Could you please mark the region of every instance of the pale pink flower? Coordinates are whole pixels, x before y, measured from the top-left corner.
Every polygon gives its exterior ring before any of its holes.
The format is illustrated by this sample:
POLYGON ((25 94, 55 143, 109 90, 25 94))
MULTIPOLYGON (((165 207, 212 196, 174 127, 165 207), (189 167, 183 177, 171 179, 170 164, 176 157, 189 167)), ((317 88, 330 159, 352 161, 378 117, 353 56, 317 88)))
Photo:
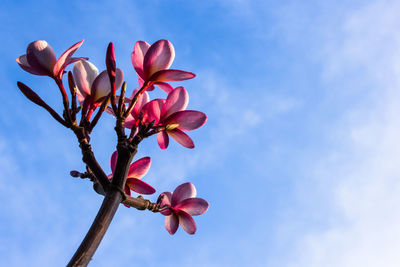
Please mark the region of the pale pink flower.
POLYGON ((151 82, 151 86, 146 90, 154 90, 153 84, 155 84, 168 93, 174 88, 166 82, 180 81, 190 79, 195 77, 194 73, 173 69, 169 69, 175 57, 175 52, 172 43, 167 40, 159 40, 150 46, 147 42, 141 41, 136 42, 131 57, 132 63, 139 77, 139 83, 141 87, 146 82, 151 82))
MULTIPOLYGON (((127 179, 125 185, 124 190, 127 195, 131 195, 130 190, 140 194, 148 194, 146 195, 152 194, 156 191, 153 187, 139 179, 144 177, 147 173, 151 165, 151 161, 150 157, 144 157, 136 161, 131 164, 128 172, 127 179)), ((112 173, 114 173, 118 155, 116 150, 111 157, 111 167, 112 173)), ((113 174, 111 174, 108 176, 110 180, 113 174)))
POLYGON ((192 110, 185 110, 189 100, 188 94, 184 87, 178 87, 169 93, 166 100, 158 99, 152 100, 141 109, 144 110, 145 118, 147 122, 155 121, 155 126, 161 127, 162 130, 157 134, 157 140, 161 149, 167 148, 169 143, 169 136, 170 136, 183 146, 189 148, 194 148, 194 144, 192 140, 184 131, 188 131, 196 129, 202 126, 207 121, 207 117, 203 112, 192 110))
POLYGON ((83 44, 83 40, 73 45, 69 48, 57 59, 55 54, 52 48, 46 41, 42 40, 38 40, 30 43, 27 48, 27 53, 21 56, 16 59, 21 68, 30 73, 35 75, 48 76, 57 80, 61 81, 64 70, 68 65, 79 60, 88 58, 73 58, 72 56, 77 49, 83 44))
MULTIPOLYGON (((85 100, 90 102, 86 104, 97 106, 101 104, 105 97, 109 95, 111 91, 111 86, 110 82, 109 77, 106 70, 102 71, 100 74, 96 66, 90 62, 86 60, 80 60, 74 64, 73 69, 73 75, 77 89, 77 98, 82 106, 85 100)), ((116 70, 116 88, 118 88, 122 85, 123 79, 123 72, 118 67, 116 70)))
POLYGON ((209 203, 205 200, 201 198, 196 198, 196 190, 195 186, 191 183, 184 183, 176 188, 173 193, 169 192, 164 192, 159 196, 163 196, 161 207, 167 206, 168 208, 160 212, 166 216, 165 221, 165 227, 168 232, 172 235, 177 231, 179 224, 188 234, 194 234, 196 231, 196 224, 192 217, 193 216, 201 215, 207 211, 209 207, 209 203))

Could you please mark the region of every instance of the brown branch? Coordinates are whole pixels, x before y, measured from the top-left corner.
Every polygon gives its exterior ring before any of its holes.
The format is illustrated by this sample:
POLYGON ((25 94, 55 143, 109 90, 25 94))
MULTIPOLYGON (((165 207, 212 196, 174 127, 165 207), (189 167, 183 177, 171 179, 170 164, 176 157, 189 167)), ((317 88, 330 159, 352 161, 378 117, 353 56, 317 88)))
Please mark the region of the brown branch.
POLYGON ((73 256, 67 266, 68 267, 83 267, 88 265, 92 257, 97 249, 109 226, 121 201, 122 201, 122 196, 120 192, 116 190, 117 191, 109 191, 106 195, 96 217, 84 239, 78 249, 73 256))

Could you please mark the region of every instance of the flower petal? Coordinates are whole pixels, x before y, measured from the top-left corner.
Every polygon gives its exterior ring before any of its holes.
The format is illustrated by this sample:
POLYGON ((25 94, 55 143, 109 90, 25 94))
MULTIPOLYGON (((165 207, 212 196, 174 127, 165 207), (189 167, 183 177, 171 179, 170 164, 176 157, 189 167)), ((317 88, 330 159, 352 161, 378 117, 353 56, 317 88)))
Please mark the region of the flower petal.
MULTIPOLYGON (((145 93, 141 94, 131 113, 132 117, 137 120, 142 109, 145 104, 149 102, 149 96, 147 92, 143 92, 145 93)), ((132 99, 135 95, 139 90, 140 89, 135 89, 132 94, 132 99)))
POLYGON ((168 232, 172 235, 177 231, 179 224, 178 216, 176 214, 172 213, 171 215, 167 216, 166 215, 165 222, 165 227, 168 232))
POLYGON ((127 178, 126 184, 131 190, 140 194, 145 194, 147 195, 155 193, 156 190, 153 187, 146 183, 141 180, 134 178, 127 178))
POLYGON ((176 141, 183 146, 191 149, 195 147, 195 146, 192 139, 186 134, 182 131, 178 129, 174 129, 172 130, 168 130, 167 133, 176 141))
POLYGON ((174 208, 178 210, 182 210, 193 216, 201 215, 207 211, 209 207, 209 203, 205 200, 201 198, 188 198, 178 203, 174 208))
POLYGON ((207 118, 207 116, 203 113, 199 111, 189 110, 183 110, 185 111, 180 111, 176 112, 169 117, 168 117, 164 123, 165 125, 172 124, 176 124, 179 126, 175 127, 181 130, 186 131, 187 131, 196 129, 202 126, 206 122, 207 118))
POLYGON ((166 69, 168 70, 161 70, 153 74, 149 79, 149 81, 158 82, 168 82, 181 81, 191 79, 197 76, 193 73, 180 70, 170 69, 166 69))
POLYGON ((161 99, 154 99, 143 106, 142 110, 143 114, 143 120, 145 123, 149 123, 153 121, 155 121, 155 125, 159 123, 161 114, 161 110, 165 100, 161 99))
MULTIPOLYGON (((154 84, 161 88, 164 92, 168 93, 172 92, 173 88, 174 89, 170 84, 162 82, 158 82, 154 84)), ((150 91, 152 90, 147 90, 150 91)))
POLYGON ((147 52, 150 46, 147 42, 141 41, 137 41, 134 46, 134 50, 131 54, 131 59, 133 66, 137 73, 140 78, 145 79, 143 68, 143 63, 145 55, 147 52))
POLYGON ((73 72, 73 74, 74 80, 80 94, 84 97, 91 94, 91 88, 93 83, 95 79, 98 75, 99 74, 98 70, 96 66, 90 62, 85 60, 80 60, 74 64, 72 72, 73 72))
POLYGON ((32 68, 39 72, 46 72, 50 77, 54 73, 52 72, 57 60, 54 52, 52 48, 46 41, 42 40, 37 41, 32 42, 28 45, 27 52, 27 61, 32 68))
POLYGON ((175 54, 174 48, 172 44, 167 40, 159 40, 150 46, 150 47, 145 55, 143 62, 143 68, 146 79, 150 77, 155 73, 161 70, 168 69, 174 60, 175 54))
MULTIPOLYGON (((108 74, 106 70, 104 70, 97 76, 92 85, 92 89, 91 91, 94 98, 93 102, 99 102, 103 98, 109 95, 111 91, 111 86, 108 74)), ((123 78, 123 72, 118 67, 116 70, 116 81, 115 81, 117 90, 122 84, 123 78)))
POLYGON ((157 140, 158 144, 161 149, 166 149, 168 147, 169 143, 169 139, 168 134, 164 131, 160 131, 162 132, 157 133, 157 140))
POLYGON ((16 59, 16 60, 20 67, 24 70, 32 74, 37 75, 42 75, 40 76, 48 75, 48 72, 45 71, 41 69, 35 69, 30 66, 27 60, 26 54, 21 56, 16 59))
POLYGON ((161 113, 162 118, 166 118, 170 115, 178 111, 184 110, 187 106, 188 105, 189 97, 187 92, 184 87, 180 86, 180 87, 175 88, 172 92, 168 94, 166 101, 162 108, 161 113))
POLYGON ((60 57, 55 64, 53 69, 52 70, 54 76, 59 76, 68 64, 73 63, 68 61, 72 56, 77 49, 82 45, 83 41, 82 39, 81 41, 73 45, 64 52, 60 57))
POLYGON ((151 161, 150 157, 144 157, 140 159, 131 164, 129 170, 127 177, 130 178, 135 178, 139 179, 145 176, 145 175, 148 171, 151 165, 151 161))
POLYGON ((194 185, 192 183, 188 182, 183 184, 182 184, 177 187, 172 194, 172 196, 171 203, 173 207, 178 204, 182 201, 188 198, 194 198, 196 195, 196 189, 194 185))
MULTIPOLYGON (((169 206, 169 207, 171 206, 171 202, 172 194, 171 192, 165 192, 159 195, 161 196, 159 197, 163 196, 163 198, 160 204, 160 207, 169 206)), ((168 208, 168 209, 161 211, 161 215, 162 214, 166 216, 167 216, 171 214, 171 209, 168 208)))
POLYGON ((183 211, 179 211, 177 214, 178 216, 179 224, 183 229, 185 231, 189 234, 194 234, 196 231, 196 224, 191 215, 183 211))
POLYGON ((118 152, 116 151, 112 154, 110 162, 112 173, 114 173, 115 168, 117 160, 118 154, 118 152))

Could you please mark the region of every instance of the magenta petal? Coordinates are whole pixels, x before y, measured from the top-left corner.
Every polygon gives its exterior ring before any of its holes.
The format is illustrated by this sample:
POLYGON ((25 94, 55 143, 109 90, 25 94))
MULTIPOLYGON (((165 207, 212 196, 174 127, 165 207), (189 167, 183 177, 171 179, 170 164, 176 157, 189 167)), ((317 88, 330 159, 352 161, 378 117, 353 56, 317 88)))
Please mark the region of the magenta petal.
POLYGON ((52 72, 57 60, 54 52, 51 46, 47 42, 43 40, 38 40, 40 41, 35 41, 29 44, 27 50, 27 61, 32 68, 39 72, 46 72, 50 77, 54 73, 52 72))
POLYGON ((172 194, 171 204, 174 206, 178 204, 185 199, 190 198, 194 198, 196 195, 196 189, 194 185, 192 183, 188 182, 183 184, 182 184, 177 187, 172 194))
POLYGON ((80 94, 84 97, 91 94, 91 88, 93 83, 95 79, 98 75, 98 70, 96 66, 91 63, 92 62, 86 61, 81 60, 77 62, 76 62, 73 67, 73 74, 74 80, 80 94))
POLYGON ((112 173, 114 173, 115 168, 117 160, 118 154, 118 152, 116 151, 112 154, 110 162, 112 173))
POLYGON ((174 60, 175 54, 174 48, 172 44, 167 40, 159 40, 150 46, 150 47, 145 55, 143 62, 143 68, 145 75, 146 79, 150 77, 155 73, 161 70, 168 69, 174 60))
POLYGON ((154 84, 161 88, 164 92, 168 93, 172 92, 173 88, 174 89, 170 84, 162 82, 158 82, 154 84))
POLYGON ((176 112, 166 119, 165 123, 163 123, 167 125, 170 124, 175 124, 180 125, 177 128, 184 131, 187 131, 196 129, 202 126, 206 122, 207 118, 207 116, 203 113, 198 111, 190 110, 182 110, 184 111, 180 111, 176 112))
POLYGON ((55 64, 53 69, 52 70, 54 75, 56 76, 60 75, 60 71, 61 73, 67 65, 69 63, 73 63, 68 61, 72 56, 77 49, 82 45, 83 41, 82 39, 81 41, 73 45, 64 52, 60 57, 55 64))
MULTIPOLYGON (((165 192, 159 195, 161 196, 159 197, 163 196, 163 198, 160 204, 160 207, 169 206, 169 207, 171 206, 171 202, 172 194, 171 192, 165 192)), ((167 210, 161 211, 161 214, 166 215, 166 216, 171 214, 171 210, 169 209, 165 209, 167 210)))
POLYGON ((201 215, 207 211, 209 207, 209 203, 203 199, 201 198, 188 198, 178 203, 174 208, 177 209, 182 210, 193 216, 201 215))
POLYGON ((149 79, 150 81, 157 82, 166 82, 181 81, 191 79, 197 76, 193 73, 180 70, 170 69, 166 69, 168 70, 161 70, 153 74, 149 79))
MULTIPOLYGON (((111 86, 108 74, 106 70, 104 71, 103 71, 97 76, 92 85, 92 95, 94 98, 94 102, 97 102, 101 100, 105 97, 109 95, 111 91, 111 86)), ((116 70, 116 80, 115 82, 117 90, 122 84, 123 78, 123 72, 118 67, 116 70)))
POLYGON ((168 232, 172 235, 177 231, 179 224, 178 216, 176 214, 172 213, 171 215, 167 216, 166 215, 165 222, 165 227, 168 232))
POLYGON ((145 175, 148 171, 151 165, 151 161, 150 157, 144 157, 140 159, 131 164, 129 170, 127 177, 130 178, 137 178, 139 179, 145 176, 145 175))
POLYGON ((134 178, 127 178, 126 185, 128 185, 131 190, 140 194, 145 194, 147 195, 155 193, 156 190, 153 187, 146 183, 141 180, 134 178))
POLYGON ((161 149, 166 149, 168 147, 169 143, 169 139, 168 134, 164 131, 160 131, 162 132, 157 133, 157 140, 158 144, 161 149))
POLYGON ((164 118, 166 118, 173 113, 183 110, 187 107, 189 99, 188 93, 187 92, 184 87, 180 86, 180 87, 175 88, 172 92, 168 94, 166 101, 162 108, 161 115, 164 118))
POLYGON ((161 114, 161 110, 165 100, 161 99, 154 99, 143 106, 142 110, 144 117, 143 116, 143 121, 149 123, 153 121, 155 121, 155 125, 159 123, 161 114))
POLYGON ((195 147, 192 139, 186 134, 182 131, 178 129, 174 129, 172 130, 168 130, 167 133, 176 141, 183 146, 191 149, 195 147))
POLYGON ((183 211, 179 211, 177 215, 178 215, 179 224, 182 228, 185 231, 189 234, 194 234, 196 231, 196 224, 191 215, 183 211))
POLYGON ((16 60, 20 67, 24 70, 32 74, 37 75, 43 76, 48 74, 49 73, 41 69, 35 69, 30 66, 27 60, 26 55, 19 56, 16 60))
POLYGON ((134 68, 139 76, 140 77, 143 79, 145 79, 144 75, 143 66, 144 57, 148 50, 150 46, 147 42, 141 41, 137 41, 134 46, 134 50, 131 54, 131 60, 134 67, 134 68))

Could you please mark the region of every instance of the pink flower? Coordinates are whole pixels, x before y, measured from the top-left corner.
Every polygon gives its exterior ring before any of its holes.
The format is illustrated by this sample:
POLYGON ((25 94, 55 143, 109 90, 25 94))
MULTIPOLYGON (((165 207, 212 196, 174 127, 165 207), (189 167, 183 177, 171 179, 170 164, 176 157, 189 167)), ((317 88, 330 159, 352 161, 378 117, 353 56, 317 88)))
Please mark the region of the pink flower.
POLYGON ((132 63, 139 77, 139 83, 141 87, 146 82, 151 82, 151 86, 147 89, 150 91, 154 89, 153 84, 155 84, 168 93, 174 88, 166 82, 179 81, 190 79, 195 77, 195 74, 181 70, 169 69, 175 57, 175 53, 173 45, 167 40, 159 40, 150 46, 147 42, 141 41, 136 42, 131 57, 132 63))
MULTIPOLYGON (((156 191, 153 187, 146 183, 140 180, 141 178, 145 176, 149 169, 151 164, 151 160, 150 157, 144 157, 131 164, 129 170, 124 190, 127 195, 131 195, 131 190, 140 194, 148 194, 146 195, 152 194, 156 191)), ((116 150, 111 157, 111 168, 113 174, 114 172, 118 155, 116 150)), ((112 173, 108 176, 110 180, 112 177, 112 173)))
MULTIPOLYGON (((130 129, 134 126, 138 126, 139 119, 139 115, 142 111, 143 106, 149 102, 149 96, 147 92, 144 92, 144 93, 140 95, 137 102, 134 107, 132 111, 127 117, 125 121, 125 127, 130 129)), ((140 89, 135 89, 132 94, 131 98, 126 98, 126 102, 130 103, 132 98, 139 90, 140 89)))
POLYGON ((161 203, 161 207, 167 205, 168 209, 160 212, 166 216, 165 221, 165 227, 168 232, 172 235, 177 231, 179 224, 188 234, 194 234, 196 231, 196 226, 195 222, 192 217, 193 216, 201 215, 207 211, 209 207, 209 203, 205 200, 201 198, 195 198, 196 194, 196 189, 192 183, 184 183, 176 188, 173 193, 169 192, 164 192, 159 196, 164 196, 161 203))
POLYGON ((64 70, 68 65, 79 60, 88 58, 72 58, 72 56, 77 49, 83 44, 83 40, 75 44, 69 48, 62 54, 58 60, 52 48, 46 41, 42 40, 38 40, 30 43, 27 48, 27 53, 21 56, 16 59, 21 68, 30 73, 35 75, 48 76, 57 80, 61 81, 64 70))
MULTIPOLYGON (((110 94, 111 90, 111 86, 109 78, 106 70, 102 71, 99 75, 99 72, 95 65, 88 61, 84 60, 80 60, 74 64, 73 69, 73 75, 77 88, 77 98, 81 105, 83 105, 84 100, 88 101, 87 105, 92 105, 96 106, 100 105, 104 98, 110 94)), ((116 88, 118 88, 122 85, 123 79, 123 73, 121 69, 116 69, 116 88)))
POLYGON ((184 131, 188 131, 196 129, 202 126, 207 121, 207 116, 203 113, 199 111, 189 110, 185 110, 189 100, 188 94, 184 87, 178 87, 169 93, 166 100, 158 99, 153 100, 146 104, 142 109, 145 115, 144 119, 148 122, 155 120, 155 125, 163 128, 157 135, 157 140, 161 149, 167 149, 169 142, 169 136, 170 136, 183 146, 189 148, 194 148, 194 144, 192 140, 184 131))

